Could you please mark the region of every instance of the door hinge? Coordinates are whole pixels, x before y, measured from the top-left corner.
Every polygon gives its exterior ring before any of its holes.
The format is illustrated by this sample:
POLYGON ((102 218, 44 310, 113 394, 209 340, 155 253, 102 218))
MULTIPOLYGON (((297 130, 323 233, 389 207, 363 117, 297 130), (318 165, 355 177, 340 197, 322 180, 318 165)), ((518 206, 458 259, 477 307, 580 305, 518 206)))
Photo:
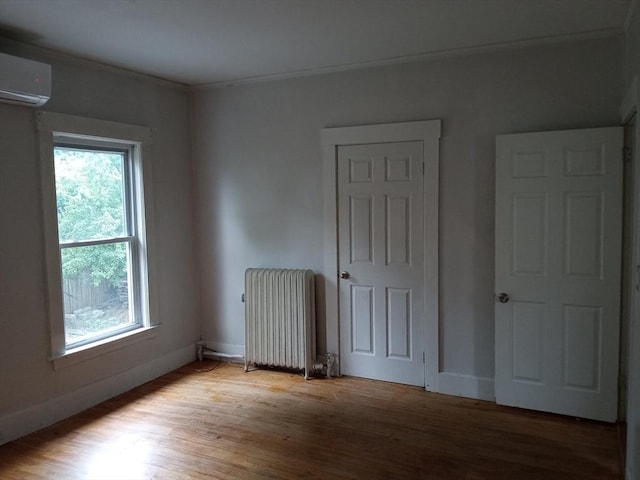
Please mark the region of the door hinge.
POLYGON ((625 163, 627 163, 631 162, 632 158, 632 148, 629 146, 625 146, 623 149, 623 159, 625 163))
POLYGON ((424 365, 425 361, 425 352, 423 352, 422 355, 422 362, 424 365))
POLYGON ((424 177, 425 174, 425 164, 423 161, 422 166, 422 173, 424 177))

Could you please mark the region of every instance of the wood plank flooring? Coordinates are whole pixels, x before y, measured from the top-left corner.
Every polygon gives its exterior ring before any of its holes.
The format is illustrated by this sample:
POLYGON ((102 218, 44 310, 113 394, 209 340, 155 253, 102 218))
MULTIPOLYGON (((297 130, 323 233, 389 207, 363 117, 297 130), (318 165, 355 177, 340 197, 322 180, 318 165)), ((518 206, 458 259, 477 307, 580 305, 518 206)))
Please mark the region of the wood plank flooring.
POLYGON ((243 373, 241 366, 205 361, 187 366, 57 424, 0 447, 0 478, 5 480, 22 479, 298 479, 573 479, 622 479, 616 426, 497 406, 493 403, 427 393, 419 388, 348 377, 306 380, 295 374, 262 370, 243 373))

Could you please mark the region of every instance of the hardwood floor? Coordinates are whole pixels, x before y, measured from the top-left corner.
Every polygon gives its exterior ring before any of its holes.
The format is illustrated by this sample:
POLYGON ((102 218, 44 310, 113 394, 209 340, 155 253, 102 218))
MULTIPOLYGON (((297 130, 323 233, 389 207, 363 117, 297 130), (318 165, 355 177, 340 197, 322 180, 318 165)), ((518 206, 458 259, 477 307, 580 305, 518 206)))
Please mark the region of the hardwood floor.
POLYGON ((616 426, 499 406, 492 403, 427 393, 419 388, 354 378, 316 379, 306 381, 299 375, 263 370, 243 373, 241 366, 204 361, 187 366, 57 424, 0 447, 0 479, 24 479, 256 479, 260 478, 377 479, 622 479, 616 426))

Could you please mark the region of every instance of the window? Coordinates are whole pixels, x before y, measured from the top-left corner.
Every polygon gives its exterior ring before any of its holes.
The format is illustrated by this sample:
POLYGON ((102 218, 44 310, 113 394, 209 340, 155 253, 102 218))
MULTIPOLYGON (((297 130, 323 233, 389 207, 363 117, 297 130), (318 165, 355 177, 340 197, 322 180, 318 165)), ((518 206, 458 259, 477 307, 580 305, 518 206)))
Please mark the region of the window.
POLYGON ((153 250, 150 241, 150 192, 148 151, 150 132, 147 128, 44 112, 38 112, 42 163, 43 200, 51 333, 52 358, 56 366, 74 362, 120 347, 145 336, 153 325, 150 261, 153 250))
POLYGON ((76 143, 70 138, 54 145, 54 161, 58 231, 61 262, 65 336, 66 347, 70 348, 142 326, 142 317, 139 312, 137 294, 138 272, 135 210, 136 196, 132 181, 131 159, 135 146, 111 146, 106 142, 94 142, 95 146, 81 140, 76 143))

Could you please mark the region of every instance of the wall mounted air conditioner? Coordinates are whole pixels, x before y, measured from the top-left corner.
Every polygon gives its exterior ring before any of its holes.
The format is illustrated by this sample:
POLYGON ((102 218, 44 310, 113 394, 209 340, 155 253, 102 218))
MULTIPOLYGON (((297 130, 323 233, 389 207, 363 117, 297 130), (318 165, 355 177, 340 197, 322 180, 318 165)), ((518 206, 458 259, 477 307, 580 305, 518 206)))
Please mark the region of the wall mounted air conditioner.
POLYGON ((0 102, 3 102, 35 107, 44 105, 49 100, 51 93, 51 66, 47 64, 21 58, 2 53, 0 53, 0 102))

